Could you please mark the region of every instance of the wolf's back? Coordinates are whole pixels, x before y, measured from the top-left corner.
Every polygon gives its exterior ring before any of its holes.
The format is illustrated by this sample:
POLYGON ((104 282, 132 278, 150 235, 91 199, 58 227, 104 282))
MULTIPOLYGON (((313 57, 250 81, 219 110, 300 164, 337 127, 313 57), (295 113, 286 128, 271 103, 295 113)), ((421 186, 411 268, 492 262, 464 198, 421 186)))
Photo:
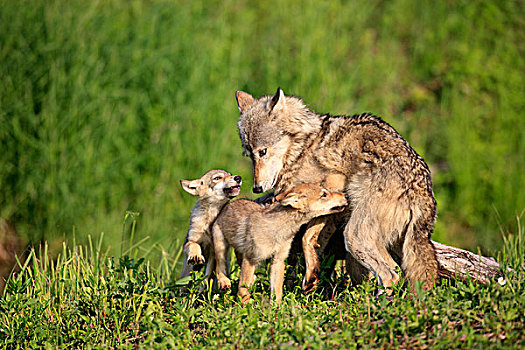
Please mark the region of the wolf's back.
POLYGON ((430 238, 436 216, 436 202, 433 195, 430 171, 426 163, 399 133, 387 123, 369 113, 347 117, 324 116, 321 131, 318 136, 319 144, 314 153, 317 160, 324 167, 329 167, 345 174, 349 177, 349 192, 355 204, 361 201, 377 208, 389 208, 386 212, 411 213, 409 222, 388 215, 381 218, 383 210, 376 210, 377 220, 388 220, 392 224, 380 239, 387 245, 392 245, 404 232, 402 251, 398 253, 403 256, 402 267, 410 281, 424 281, 427 288, 431 287, 433 280, 437 275, 438 265, 430 238))

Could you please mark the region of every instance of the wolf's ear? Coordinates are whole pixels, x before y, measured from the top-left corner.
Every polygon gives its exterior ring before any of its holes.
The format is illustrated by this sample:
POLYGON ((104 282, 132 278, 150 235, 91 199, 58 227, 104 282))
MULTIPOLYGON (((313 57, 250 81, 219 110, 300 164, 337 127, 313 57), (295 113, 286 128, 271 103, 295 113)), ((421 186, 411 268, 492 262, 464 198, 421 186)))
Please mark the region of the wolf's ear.
POLYGON ((283 91, 279 86, 276 93, 274 96, 273 96, 269 106, 270 107, 270 111, 276 111, 283 110, 285 107, 286 102, 285 100, 285 96, 283 91))
POLYGON ((188 181, 190 180, 180 180, 181 185, 184 190, 189 193, 195 196, 199 195, 198 194, 198 190, 200 185, 200 181, 198 180, 188 181))
POLYGON ((283 198, 279 199, 280 204, 284 206, 289 206, 296 209, 301 210, 305 209, 304 208, 304 202, 303 198, 296 193, 294 192, 289 192, 286 194, 284 194, 283 198))
POLYGON ((236 98, 238 106, 240 113, 243 113, 247 108, 253 104, 255 100, 252 95, 242 91, 237 91, 236 94, 236 98))

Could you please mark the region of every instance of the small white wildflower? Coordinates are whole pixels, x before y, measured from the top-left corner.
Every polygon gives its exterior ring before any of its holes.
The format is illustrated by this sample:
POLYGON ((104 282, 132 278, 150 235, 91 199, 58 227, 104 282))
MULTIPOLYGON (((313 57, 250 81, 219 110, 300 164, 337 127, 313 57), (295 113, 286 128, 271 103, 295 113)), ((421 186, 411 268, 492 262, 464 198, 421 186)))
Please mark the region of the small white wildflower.
POLYGON ((499 277, 498 279, 498 283, 502 286, 504 286, 506 283, 506 281, 503 277, 499 277))

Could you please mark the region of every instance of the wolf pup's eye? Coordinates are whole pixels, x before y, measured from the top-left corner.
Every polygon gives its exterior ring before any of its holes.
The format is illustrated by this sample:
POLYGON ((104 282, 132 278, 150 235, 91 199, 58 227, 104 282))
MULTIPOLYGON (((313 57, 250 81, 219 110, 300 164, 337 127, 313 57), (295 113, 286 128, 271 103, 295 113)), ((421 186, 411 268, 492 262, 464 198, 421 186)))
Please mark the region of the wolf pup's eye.
POLYGON ((262 157, 266 155, 267 151, 266 147, 265 149, 263 149, 258 152, 260 158, 261 157, 262 157))

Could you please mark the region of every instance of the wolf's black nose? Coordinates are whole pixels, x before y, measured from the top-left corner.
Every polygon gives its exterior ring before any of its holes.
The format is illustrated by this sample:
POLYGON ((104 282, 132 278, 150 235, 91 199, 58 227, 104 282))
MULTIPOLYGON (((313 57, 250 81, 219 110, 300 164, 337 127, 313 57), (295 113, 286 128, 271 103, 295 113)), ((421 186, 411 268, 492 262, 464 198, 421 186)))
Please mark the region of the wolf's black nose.
POLYGON ((262 186, 253 186, 253 192, 256 193, 262 193, 263 191, 262 186))
POLYGON ((237 181, 235 182, 240 183, 242 179, 241 176, 237 175, 235 176, 234 177, 234 181, 237 181))

